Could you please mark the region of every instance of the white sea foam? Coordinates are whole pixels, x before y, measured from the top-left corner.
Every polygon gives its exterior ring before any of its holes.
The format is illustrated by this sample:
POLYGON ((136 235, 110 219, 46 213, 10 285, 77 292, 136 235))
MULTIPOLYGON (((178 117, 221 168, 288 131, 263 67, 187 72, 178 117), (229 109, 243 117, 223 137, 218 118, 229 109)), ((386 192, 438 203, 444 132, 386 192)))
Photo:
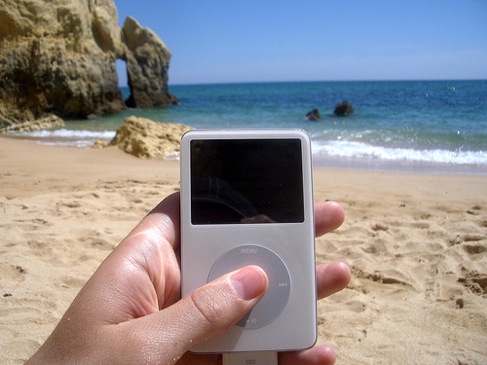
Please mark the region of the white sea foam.
POLYGON ((454 151, 438 149, 433 149, 429 150, 425 149, 420 150, 404 148, 395 148, 379 146, 375 146, 361 142, 347 141, 340 140, 338 141, 317 142, 313 143, 313 153, 318 156, 326 156, 350 158, 356 158, 380 161, 392 161, 419 162, 449 164, 476 164, 487 165, 487 151, 454 151))
POLYGON ((82 130, 60 129, 55 130, 44 130, 31 132, 22 134, 35 138, 61 138, 74 139, 78 138, 87 139, 109 139, 114 137, 115 133, 114 131, 98 131, 82 130))
POLYGON ((16 135, 23 137, 35 139, 40 144, 64 146, 83 148, 90 147, 92 146, 95 140, 111 140, 115 135, 115 131, 104 131, 76 130, 66 129, 51 130, 45 130, 23 133, 16 133, 16 135))

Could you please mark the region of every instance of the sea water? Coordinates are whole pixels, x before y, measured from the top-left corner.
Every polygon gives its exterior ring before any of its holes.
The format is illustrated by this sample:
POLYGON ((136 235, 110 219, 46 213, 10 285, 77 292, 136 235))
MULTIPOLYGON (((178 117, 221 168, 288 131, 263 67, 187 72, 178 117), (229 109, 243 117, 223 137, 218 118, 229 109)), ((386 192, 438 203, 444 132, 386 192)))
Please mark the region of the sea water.
MULTIPOLYGON (((360 168, 469 173, 487 174, 487 80, 456 81, 380 81, 249 83, 199 85, 170 85, 170 92, 178 97, 181 105, 154 109, 128 109, 119 114, 83 121, 68 121, 65 128, 54 131, 46 131, 29 134, 41 142, 86 147, 91 146, 96 139, 109 139, 113 137, 117 128, 128 115, 135 115, 162 122, 181 123, 197 128, 299 128, 307 130, 311 137, 315 165, 360 168), (346 99, 354 108, 354 114, 347 117, 337 117, 333 115, 335 105, 346 99), (306 113, 314 108, 320 109, 321 118, 318 122, 305 119, 306 113)), ((125 87, 122 91, 127 97, 128 91, 125 87)))

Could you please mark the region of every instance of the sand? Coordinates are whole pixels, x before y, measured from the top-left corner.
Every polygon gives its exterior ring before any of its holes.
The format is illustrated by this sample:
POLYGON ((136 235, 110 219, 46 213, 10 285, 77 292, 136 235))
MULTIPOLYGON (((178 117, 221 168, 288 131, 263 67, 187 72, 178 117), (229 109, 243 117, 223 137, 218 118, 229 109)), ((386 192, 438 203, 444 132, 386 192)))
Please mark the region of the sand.
MULTIPOLYGON (((487 364, 487 176, 471 175, 440 175, 331 169, 315 169, 315 200, 333 199, 342 203, 347 213, 345 224, 335 232, 317 240, 318 261, 343 260, 352 267, 354 277, 348 289, 319 302, 319 342, 335 346, 339 365, 374 364, 487 364)), ((0 145, 0 364, 22 364, 47 337, 79 290, 99 264, 140 219, 165 196, 179 188, 178 161, 139 160, 113 147, 102 150, 44 146, 32 142, 1 137, 0 145)))

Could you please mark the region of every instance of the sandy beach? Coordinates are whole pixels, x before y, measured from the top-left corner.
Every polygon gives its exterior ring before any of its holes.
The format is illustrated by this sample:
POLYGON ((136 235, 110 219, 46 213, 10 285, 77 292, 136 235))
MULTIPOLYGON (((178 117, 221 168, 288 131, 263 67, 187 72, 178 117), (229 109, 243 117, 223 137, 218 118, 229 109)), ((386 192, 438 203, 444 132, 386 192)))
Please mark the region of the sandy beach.
MULTIPOLYGON (((343 203, 347 216, 344 225, 335 232, 317 240, 318 261, 343 260, 351 266, 354 277, 349 287, 340 293, 319 302, 319 343, 331 344, 337 351, 339 365, 374 364, 427 364, 478 365, 487 363, 487 175, 423 174, 332 169, 314 169, 315 200, 335 200, 343 203)), ((81 149, 40 145, 30 141, 1 137, 0 142, 0 347, 0 364, 21 364, 31 356, 51 332, 70 303, 99 264, 142 217, 162 199, 179 188, 179 163, 175 161, 137 159, 113 147, 102 149, 81 149)))

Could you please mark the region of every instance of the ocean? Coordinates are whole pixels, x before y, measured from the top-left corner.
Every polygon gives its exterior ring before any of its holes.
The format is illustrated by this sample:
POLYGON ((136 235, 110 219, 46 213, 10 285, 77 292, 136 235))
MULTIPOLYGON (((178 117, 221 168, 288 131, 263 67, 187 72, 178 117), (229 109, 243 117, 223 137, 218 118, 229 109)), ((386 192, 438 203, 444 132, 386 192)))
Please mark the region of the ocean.
MULTIPOLYGON (((186 124, 195 128, 299 128, 307 130, 312 139, 314 164, 318 166, 384 170, 487 174, 487 80, 449 81, 361 81, 339 82, 295 82, 182 85, 169 86, 170 92, 179 98, 181 105, 158 109, 129 109, 119 114, 81 121, 67 121, 64 129, 31 133, 26 137, 34 138, 40 142, 78 147, 90 147, 96 139, 111 140, 117 128, 127 116, 134 115, 149 118, 156 121, 186 124), (354 108, 354 114, 347 117, 337 117, 333 115, 334 106, 346 99, 354 108), (320 121, 309 121, 304 117, 312 108, 317 108, 321 115, 320 121)), ((127 88, 121 88, 125 96, 128 92, 127 88)))

